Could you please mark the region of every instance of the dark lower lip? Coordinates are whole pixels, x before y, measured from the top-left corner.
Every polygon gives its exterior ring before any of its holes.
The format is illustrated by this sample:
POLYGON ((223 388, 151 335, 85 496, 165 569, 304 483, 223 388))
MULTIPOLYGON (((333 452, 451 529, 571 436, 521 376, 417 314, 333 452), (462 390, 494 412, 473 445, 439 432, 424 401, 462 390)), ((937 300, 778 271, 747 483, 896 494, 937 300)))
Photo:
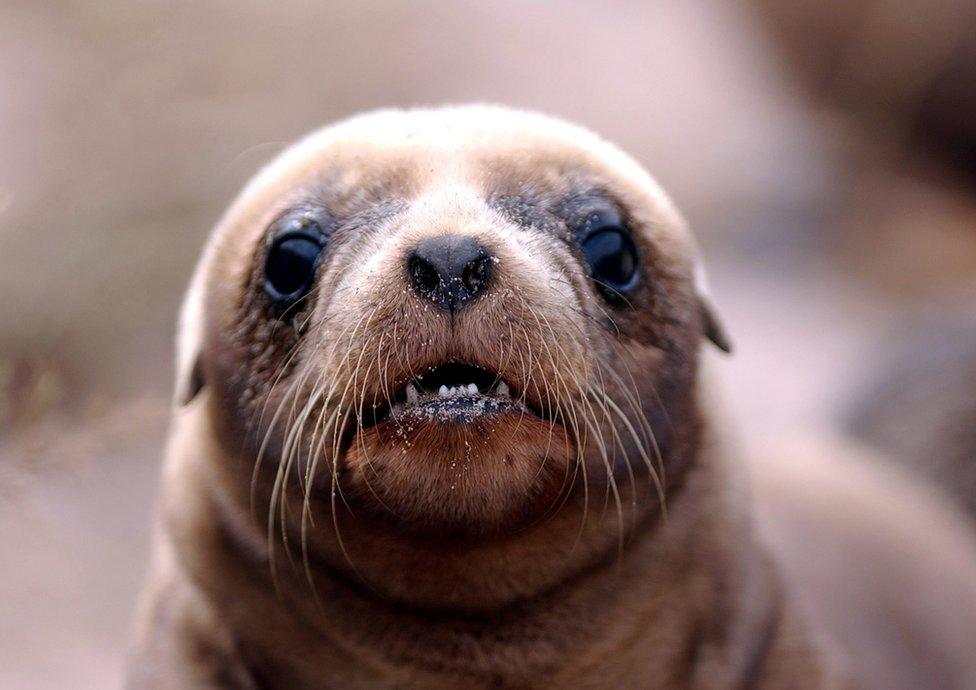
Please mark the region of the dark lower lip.
POLYGON ((363 429, 390 422, 401 425, 419 422, 430 422, 455 425, 470 424, 509 414, 513 415, 538 417, 540 416, 517 400, 503 399, 481 395, 462 395, 448 398, 429 398, 413 404, 400 405, 382 411, 372 420, 364 420, 363 429))
POLYGON ((476 396, 461 396, 443 399, 433 399, 404 407, 397 416, 451 423, 470 423, 490 416, 507 413, 529 414, 525 408, 513 402, 478 395, 476 396))

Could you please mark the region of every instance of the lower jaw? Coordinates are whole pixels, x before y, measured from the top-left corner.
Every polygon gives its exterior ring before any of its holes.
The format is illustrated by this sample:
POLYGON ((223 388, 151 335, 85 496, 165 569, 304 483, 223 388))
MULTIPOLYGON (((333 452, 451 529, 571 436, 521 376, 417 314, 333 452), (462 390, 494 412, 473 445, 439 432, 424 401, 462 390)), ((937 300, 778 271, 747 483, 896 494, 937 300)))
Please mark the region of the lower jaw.
POLYGON ((391 531, 405 536, 444 539, 455 537, 467 539, 490 538, 517 531, 539 519, 559 503, 560 493, 571 484, 570 445, 561 427, 521 410, 498 410, 470 419, 471 410, 426 408, 405 411, 404 415, 359 432, 345 455, 344 490, 357 506, 385 523, 391 531))

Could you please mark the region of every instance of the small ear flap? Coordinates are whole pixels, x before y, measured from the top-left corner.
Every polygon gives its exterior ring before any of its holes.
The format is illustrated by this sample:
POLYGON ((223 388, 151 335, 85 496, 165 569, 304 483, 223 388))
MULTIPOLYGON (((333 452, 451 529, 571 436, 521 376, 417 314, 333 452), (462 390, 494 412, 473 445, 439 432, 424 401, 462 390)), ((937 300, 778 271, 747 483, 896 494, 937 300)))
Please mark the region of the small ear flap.
POLYGON ((699 262, 695 267, 695 284, 702 321, 705 336, 720 350, 727 354, 732 352, 732 344, 708 297, 708 282, 703 265, 699 262))
POLYGON ((203 330, 204 326, 202 269, 198 268, 186 296, 180 313, 177 346, 176 379, 175 400, 176 404, 182 406, 191 402, 204 386, 205 382, 202 365, 203 330))
POLYGON ((178 377, 175 398, 176 402, 180 407, 189 404, 204 387, 204 382, 200 360, 199 356, 197 356, 188 372, 181 372, 178 377))
POLYGON ((719 349, 729 355, 732 351, 732 344, 723 326, 719 320, 713 308, 709 303, 706 298, 699 296, 699 302, 704 330, 705 336, 719 349))

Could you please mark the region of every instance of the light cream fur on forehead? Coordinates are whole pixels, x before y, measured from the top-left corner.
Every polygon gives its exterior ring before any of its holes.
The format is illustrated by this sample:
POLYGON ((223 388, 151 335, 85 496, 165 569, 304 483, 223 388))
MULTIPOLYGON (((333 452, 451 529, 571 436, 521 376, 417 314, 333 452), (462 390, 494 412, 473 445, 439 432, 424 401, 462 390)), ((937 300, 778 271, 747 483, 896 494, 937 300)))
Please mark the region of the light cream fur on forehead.
POLYGON ((493 150, 502 153, 530 149, 541 158, 582 160, 614 173, 647 199, 649 205, 673 222, 673 230, 686 235, 689 243, 693 242, 676 208, 662 188, 632 157, 587 129, 549 116, 495 106, 470 105, 430 109, 382 110, 359 115, 318 130, 289 147, 257 174, 242 192, 227 214, 232 216, 242 209, 270 205, 269 193, 278 194, 290 181, 295 185, 316 175, 333 160, 352 163, 372 157, 391 158, 398 153, 413 157, 422 154, 443 163, 458 158, 471 149, 493 150))
POLYGON ((194 276, 181 313, 178 347, 178 398, 184 397, 185 389, 192 390, 194 362, 202 344, 205 275, 224 236, 233 232, 241 252, 249 251, 240 231, 264 232, 259 220, 265 219, 283 204, 282 195, 301 187, 303 182, 320 177, 324 169, 344 162, 350 165, 375 158, 396 161, 397 153, 412 159, 419 154, 446 165, 474 148, 505 154, 530 150, 544 158, 588 163, 611 175, 647 201, 645 205, 667 222, 668 230, 689 252, 699 290, 705 292, 704 276, 694 239, 678 211, 662 188, 632 157, 587 129, 552 117, 497 106, 472 105, 464 106, 406 110, 386 109, 358 115, 313 132, 285 150, 252 178, 222 218, 209 239, 194 276))

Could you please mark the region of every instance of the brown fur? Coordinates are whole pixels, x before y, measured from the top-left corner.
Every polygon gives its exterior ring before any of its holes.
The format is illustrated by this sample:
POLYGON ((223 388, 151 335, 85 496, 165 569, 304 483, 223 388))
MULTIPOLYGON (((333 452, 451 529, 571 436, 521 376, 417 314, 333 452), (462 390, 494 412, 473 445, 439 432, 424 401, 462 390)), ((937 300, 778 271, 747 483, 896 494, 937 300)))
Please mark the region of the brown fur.
POLYGON ((976 315, 969 304, 969 311, 955 310, 941 313, 929 308, 925 317, 910 319, 905 327, 882 334, 877 347, 880 355, 860 386, 863 392, 856 396, 846 423, 847 429, 855 436, 883 451, 888 457, 921 474, 959 501, 972 518, 976 518, 976 368, 976 315))
POLYGON ((491 107, 373 113, 324 130, 288 150, 249 185, 218 226, 190 288, 181 325, 179 399, 166 460, 161 517, 153 574, 144 597, 131 687, 349 688, 353 687, 836 688, 835 669, 754 534, 738 467, 699 410, 698 351, 706 331, 719 340, 717 322, 705 312, 692 239, 669 200, 631 159, 584 130, 538 116, 491 107), (511 415, 447 429, 418 418, 358 429, 373 407, 426 368, 455 358, 499 372, 538 415, 511 415), (403 257, 422 238, 447 231, 473 236, 498 257, 493 286, 476 304, 453 316, 435 311, 408 289, 403 257), (566 227, 591 204, 611 204, 634 232, 643 259, 642 282, 623 308, 606 305, 592 286, 566 227), (305 212, 327 217, 334 234, 311 295, 286 313, 278 313, 261 290, 263 258, 276 225, 305 212))

